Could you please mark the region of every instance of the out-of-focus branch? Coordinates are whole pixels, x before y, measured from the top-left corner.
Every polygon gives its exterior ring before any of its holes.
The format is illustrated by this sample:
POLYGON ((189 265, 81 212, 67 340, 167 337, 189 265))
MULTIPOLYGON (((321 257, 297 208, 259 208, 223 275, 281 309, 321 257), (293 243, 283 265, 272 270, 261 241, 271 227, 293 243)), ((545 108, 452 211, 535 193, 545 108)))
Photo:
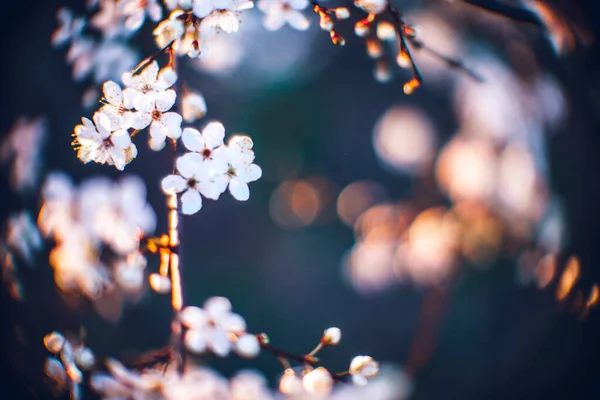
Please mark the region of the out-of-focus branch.
POLYGON ((534 25, 545 30, 545 26, 543 22, 535 12, 521 6, 513 4, 508 4, 501 1, 493 0, 461 0, 464 2, 488 11, 516 21, 529 24, 534 25))

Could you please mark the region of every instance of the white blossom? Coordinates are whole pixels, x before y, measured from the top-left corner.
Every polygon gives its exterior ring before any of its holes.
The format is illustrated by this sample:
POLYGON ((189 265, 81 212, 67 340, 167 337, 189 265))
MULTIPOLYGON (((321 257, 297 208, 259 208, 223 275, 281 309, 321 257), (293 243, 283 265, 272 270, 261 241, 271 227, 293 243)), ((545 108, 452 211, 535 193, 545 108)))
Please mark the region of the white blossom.
POLYGON ((224 175, 220 179, 222 186, 222 192, 228 186, 230 192, 233 197, 241 202, 249 199, 249 190, 248 183, 258 180, 262 175, 262 170, 255 164, 253 164, 254 154, 252 150, 253 142, 248 136, 236 135, 230 139, 226 148, 220 148, 225 154, 225 158, 228 164, 228 168, 224 175))
POLYGON ((239 18, 240 12, 253 7, 254 3, 249 0, 195 0, 193 8, 194 15, 203 20, 200 23, 200 31, 203 37, 214 35, 222 31, 227 33, 238 32, 240 20, 239 18))
POLYGON ((286 23, 298 30, 305 30, 309 28, 310 24, 309 19, 300 11, 307 8, 309 1, 307 0, 259 0, 257 4, 258 8, 265 14, 263 21, 265 28, 272 31, 278 30, 283 27, 286 23))
POLYGON ((146 201, 146 187, 140 178, 132 176, 127 176, 116 184, 101 178, 91 179, 81 185, 78 201, 79 212, 85 225, 93 235, 101 240, 118 254, 127 255, 138 250, 141 235, 153 233, 156 225, 156 216, 152 208, 146 201))
POLYGON ((115 283, 124 291, 128 293, 138 293, 142 288, 144 281, 144 272, 147 262, 146 257, 140 252, 129 254, 126 259, 122 259, 117 262, 114 267, 114 273, 115 283))
POLYGON ((245 333, 246 328, 246 324, 243 318, 239 315, 231 312, 231 304, 228 299, 221 297, 212 297, 205 302, 203 308, 192 306, 187 307, 183 309, 180 315, 181 321, 188 329, 184 337, 185 346, 191 351, 195 353, 202 353, 208 349, 217 355, 222 357, 227 356, 232 349, 233 345, 230 335, 236 337, 245 333))
POLYGON ((194 92, 188 92, 183 95, 181 102, 182 116, 184 121, 189 122, 193 122, 198 119, 202 118, 207 112, 207 106, 204 97, 200 93, 194 92))
POLYGON ((372 357, 368 356, 357 356, 352 359, 350 366, 349 371, 353 381, 356 385, 363 386, 367 384, 367 379, 376 376, 379 371, 379 365, 372 357))
POLYGON ((253 371, 240 371, 230 380, 230 400, 271 400, 274 398, 268 388, 267 383, 264 377, 258 373, 253 371))
POLYGON ((154 109, 158 105, 164 106, 165 101, 169 102, 172 97, 173 103, 167 109, 171 108, 176 96, 174 91, 170 92, 167 89, 171 87, 177 80, 177 75, 173 69, 169 67, 164 68, 159 71, 159 67, 157 62, 153 61, 138 74, 127 72, 122 75, 122 82, 128 88, 132 89, 133 105, 137 111, 146 111, 154 109), (165 92, 170 94, 164 95, 165 92))
POLYGON ((235 345, 235 350, 238 355, 245 358, 253 358, 257 356, 260 351, 260 344, 258 339, 255 335, 251 334, 244 334, 239 336, 235 345))
POLYGON ((309 393, 322 398, 326 398, 331 393, 333 386, 333 379, 329 371, 323 367, 319 367, 305 374, 302 380, 303 388, 309 393))
POLYGON ((323 336, 321 340, 322 343, 326 345, 338 345, 341 339, 341 330, 336 327, 332 327, 325 330, 323 336))
POLYGON ((354 0, 354 5, 359 8, 368 13, 374 14, 378 14, 384 11, 388 4, 388 0, 354 0))
POLYGON ((73 12, 67 8, 64 7, 58 10, 57 17, 59 27, 53 32, 51 42, 55 46, 59 46, 80 36, 82 31, 85 26, 85 22, 84 18, 75 18, 73 12))
POLYGON ((32 264, 34 255, 34 253, 40 250, 43 245, 42 238, 31 216, 28 212, 23 212, 11 216, 8 221, 8 230, 6 239, 6 243, 9 248, 21 256, 27 263, 32 264))
POLYGON ((186 31, 184 24, 178 17, 183 14, 181 10, 178 10, 171 13, 169 17, 161 22, 153 31, 156 43, 159 48, 163 48, 173 41, 180 41, 186 31))
POLYGON ((112 132, 112 124, 107 115, 101 112, 96 112, 93 117, 93 122, 86 118, 82 118, 82 124, 75 127, 74 132, 76 138, 74 143, 79 146, 77 150, 79 159, 85 163, 92 161, 102 164, 107 163, 110 165, 114 164, 117 169, 123 170, 126 164, 130 162, 137 154, 137 150, 132 142, 128 132, 122 128, 112 132))
POLYGON ((0 161, 7 164, 10 163, 10 174, 11 184, 14 189, 19 192, 25 192, 35 188, 38 184, 41 159, 41 153, 47 132, 47 123, 45 118, 39 117, 32 120, 21 116, 16 122, 0 144, 0 161))
POLYGON ((132 32, 125 28, 124 20, 124 16, 118 4, 118 0, 104 0, 99 3, 99 10, 90 19, 90 25, 102 32, 102 36, 107 39, 112 39, 118 37, 127 36, 132 32))
POLYGON ((162 16, 162 9, 156 0, 120 0, 119 6, 123 14, 127 17, 125 23, 126 28, 132 31, 138 30, 143 24, 147 14, 154 22, 158 22, 162 16))
POLYGON ((131 127, 133 120, 133 112, 132 114, 134 95, 131 89, 121 90, 121 87, 116 83, 112 81, 106 81, 103 86, 103 96, 106 104, 99 109, 110 118, 113 131, 121 129, 127 129, 131 127))

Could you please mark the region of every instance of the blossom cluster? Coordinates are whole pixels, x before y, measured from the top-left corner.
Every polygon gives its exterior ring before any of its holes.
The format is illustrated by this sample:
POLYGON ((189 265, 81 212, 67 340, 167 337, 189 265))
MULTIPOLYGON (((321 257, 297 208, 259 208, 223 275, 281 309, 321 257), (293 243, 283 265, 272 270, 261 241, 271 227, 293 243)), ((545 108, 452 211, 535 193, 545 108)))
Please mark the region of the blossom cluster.
POLYGON ((83 381, 83 371, 88 371, 94 367, 96 360, 91 350, 81 344, 77 344, 64 337, 60 332, 55 331, 48 334, 44 337, 44 344, 46 348, 52 355, 46 358, 44 369, 46 375, 53 383, 56 394, 66 391, 70 392, 71 399, 77 400, 81 397, 81 385, 83 381))
POLYGON ((52 174, 47 179, 42 191, 43 203, 38 219, 39 228, 43 236, 54 240, 55 245, 50 254, 50 263, 54 269, 56 284, 64 291, 81 293, 91 298, 97 298, 112 285, 111 275, 119 287, 126 292, 138 292, 143 284, 144 270, 146 263, 145 257, 139 253, 140 243, 143 236, 152 233, 156 224, 156 217, 150 205, 146 203, 146 190, 142 181, 134 177, 126 177, 116 184, 105 178, 89 179, 77 189, 67 177, 61 174, 52 174), (108 250, 112 254, 112 258, 102 257, 108 250))
POLYGON ((162 187, 165 193, 170 194, 181 193, 182 213, 187 214, 193 214, 200 210, 202 203, 202 196, 215 200, 228 188, 232 196, 238 200, 243 201, 249 199, 249 190, 248 183, 255 181, 261 177, 262 173, 260 168, 254 162, 253 142, 248 136, 236 135, 230 138, 226 146, 223 141, 225 134, 225 127, 220 122, 209 122, 201 133, 193 128, 184 128, 182 136, 183 145, 191 151, 183 155, 176 160, 178 174, 169 175, 162 180, 162 187))

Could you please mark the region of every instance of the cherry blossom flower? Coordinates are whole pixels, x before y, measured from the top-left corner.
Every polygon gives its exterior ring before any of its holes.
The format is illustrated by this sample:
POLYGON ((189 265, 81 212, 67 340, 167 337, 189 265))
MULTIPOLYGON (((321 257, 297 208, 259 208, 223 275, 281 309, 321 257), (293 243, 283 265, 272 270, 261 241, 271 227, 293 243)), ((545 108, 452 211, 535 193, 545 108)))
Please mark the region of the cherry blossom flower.
POLYGON ((67 8, 64 7, 58 10, 57 17, 59 27, 53 32, 51 42, 55 46, 59 46, 80 36, 82 31, 85 26, 85 22, 84 18, 75 18, 73 12, 67 8))
POLYGON ((306 9, 309 3, 309 0, 260 0, 257 4, 258 8, 265 14, 263 21, 265 28, 272 31, 278 30, 283 27, 286 23, 298 30, 305 30, 309 28, 310 23, 307 17, 299 11, 306 9))
POLYGON ((154 22, 158 22, 162 16, 162 9, 156 0, 123 0, 119 2, 119 6, 123 14, 127 17, 125 23, 126 28, 132 31, 137 31, 143 24, 147 14, 154 22))
POLYGON ((146 257, 139 252, 128 255, 126 259, 119 260, 114 267, 114 274, 115 282, 124 292, 134 294, 140 292, 143 286, 144 280, 144 272, 147 262, 146 257))
POLYGON ((83 79, 90 74, 93 69, 95 60, 96 44, 91 38, 85 37, 77 37, 72 41, 66 56, 66 59, 68 63, 73 65, 73 78, 78 81, 83 79))
POLYGON ((258 373, 253 371, 240 371, 230 380, 230 398, 233 400, 273 400, 274 398, 268 388, 266 379, 258 373))
MULTIPOLYGON (((163 48, 172 42, 180 42, 186 31, 186 29, 183 23, 179 17, 184 14, 180 9, 172 12, 168 18, 160 22, 160 24, 153 30, 153 34, 155 37, 155 42, 159 48, 163 48)), ((179 47, 178 43, 173 45, 175 48, 179 47)))
POLYGON ((187 122, 193 122, 198 119, 202 118, 207 112, 207 106, 204 97, 200 93, 194 92, 188 92, 183 95, 181 103, 183 120, 187 122))
POLYGON ((10 249, 21 256, 27 263, 32 264, 34 255, 34 253, 40 250, 43 245, 42 238, 31 216, 28 212, 23 212, 11 216, 8 221, 8 230, 6 239, 6 243, 10 249))
POLYGON ((202 19, 200 26, 200 30, 203 36, 210 36, 223 31, 227 33, 238 32, 240 20, 239 18, 240 12, 253 7, 254 3, 248 0, 195 0, 193 8, 194 15, 202 19))
POLYGON ((239 315, 231 312, 231 304, 228 299, 221 297, 212 297, 207 300, 202 308, 191 306, 184 308, 180 315, 181 321, 188 329, 185 335, 185 344, 188 349, 195 353, 202 353, 208 349, 217 355, 223 357, 227 356, 234 346, 229 335, 234 337, 244 334, 246 329, 246 324, 243 318, 239 315))
POLYGON ((146 111, 154 109, 157 106, 164 106, 165 102, 168 103, 172 100, 171 104, 165 111, 171 108, 174 102, 176 96, 174 91, 170 92, 167 89, 173 85, 177 79, 177 75, 172 68, 166 67, 159 71, 158 62, 154 61, 145 68, 139 73, 135 75, 128 71, 122 75, 122 82, 128 88, 132 89, 133 104, 137 111, 146 111), (163 93, 168 91, 168 95, 163 93))
POLYGON ((112 81, 106 81, 103 86, 103 92, 105 103, 105 105, 100 108, 100 111, 107 115, 111 121, 113 131, 120 129, 126 129, 130 128, 133 121, 133 116, 132 112, 134 95, 130 89, 121 90, 121 87, 116 83, 112 81))
POLYGON ((354 0, 354 5, 359 8, 368 13, 374 14, 378 14, 385 10, 388 4, 388 0, 354 0))
POLYGON ((110 358, 106 363, 108 373, 93 373, 90 382, 93 389, 99 393, 102 399, 110 399, 121 398, 145 400, 156 399, 172 400, 193 399, 229 399, 229 388, 226 380, 208 368, 198 367, 188 367, 182 375, 170 367, 165 371, 162 366, 158 369, 148 369, 141 372, 129 370, 119 362, 110 358))
POLYGON ((197 153, 188 153, 177 159, 176 164, 179 175, 169 175, 162 180, 161 185, 164 192, 168 194, 174 194, 183 193, 181 197, 181 207, 183 213, 189 215, 198 212, 202 206, 202 198, 200 194, 202 182, 207 182, 206 178, 206 168, 201 155, 197 153))
POLYGON ((318 367, 305 375, 302 379, 302 383, 305 390, 309 393, 322 398, 324 397, 326 398, 332 392, 333 386, 333 379, 329 371, 323 367, 318 367))
POLYGON ((174 105, 176 98, 175 90, 170 89, 165 91, 155 93, 152 101, 154 104, 153 108, 138 112, 134 114, 132 126, 136 129, 143 129, 149 125, 150 141, 150 146, 153 150, 158 151, 165 147, 166 138, 177 139, 181 136, 181 130, 182 116, 175 112, 167 112, 174 105))
POLYGON ((114 164, 117 169, 123 170, 126 164, 130 162, 137 154, 137 150, 126 130, 120 129, 112 132, 112 124, 108 116, 101 112, 96 112, 93 117, 93 122, 86 118, 82 118, 82 124, 75 127, 74 134, 76 137, 74 144, 78 146, 77 152, 79 159, 85 163, 92 161, 102 164, 107 163, 110 165, 114 164))
POLYGON ((376 375, 379 371, 379 365, 372 357, 368 356, 356 356, 351 362, 349 372, 352 377, 353 383, 359 386, 363 386, 367 384, 367 379, 376 375))
POLYGON ((103 37, 107 39, 112 39, 121 36, 128 36, 132 31, 125 29, 123 14, 118 4, 118 0, 104 0, 99 3, 99 10, 90 19, 90 25, 102 32, 103 37))
POLYGON ((146 201, 146 189, 142 180, 134 176, 128 176, 115 184, 108 180, 99 178, 89 180, 81 185, 78 201, 79 213, 84 218, 83 222, 92 234, 101 240, 119 255, 128 255, 139 249, 140 236, 152 233, 156 225, 156 216, 152 208, 146 201))
POLYGON ((258 180, 262 175, 262 169, 253 163, 254 158, 254 154, 252 150, 253 142, 248 136, 235 135, 230 139, 226 148, 219 148, 224 152, 229 167, 220 180, 223 192, 228 185, 231 194, 234 198, 240 201, 245 201, 249 199, 249 190, 248 183, 258 180))
POLYGON ((126 45, 118 41, 112 40, 104 40, 97 45, 94 51, 93 68, 93 74, 94 82, 99 84, 109 80, 119 79, 125 71, 129 71, 137 64, 138 54, 126 45))
POLYGON ((39 117, 31 120, 27 118, 21 117, 17 121, 6 136, 0 143, 0 161, 3 163, 11 163, 10 174, 11 184, 14 189, 19 192, 26 192, 34 188, 38 185, 39 175, 39 166, 42 158, 40 153, 44 143, 47 132, 47 124, 45 118, 39 117))

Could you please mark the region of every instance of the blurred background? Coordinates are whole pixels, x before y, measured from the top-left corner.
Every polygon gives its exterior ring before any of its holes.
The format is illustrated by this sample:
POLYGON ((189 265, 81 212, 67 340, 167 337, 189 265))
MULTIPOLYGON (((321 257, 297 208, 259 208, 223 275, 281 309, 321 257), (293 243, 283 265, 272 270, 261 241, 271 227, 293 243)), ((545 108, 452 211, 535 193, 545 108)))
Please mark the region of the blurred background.
MULTIPOLYGON (((600 318, 591 295, 600 279, 597 244, 600 234, 600 104, 598 36, 600 9, 596 1, 556 1, 532 6, 549 26, 549 35, 533 24, 522 24, 457 1, 397 1, 425 45, 461 61, 485 80, 481 84, 422 50, 414 53, 426 81, 411 97, 402 92, 411 72, 389 64, 392 80, 380 84, 383 60, 372 60, 349 23, 339 23, 347 46, 335 47, 307 9, 313 26, 304 33, 286 27, 274 34, 262 28, 258 9, 246 12, 238 35, 220 35, 205 63, 182 62, 180 79, 205 96, 209 112, 196 126, 211 120, 222 120, 229 134, 244 132, 252 137, 263 178, 251 185, 251 200, 241 203, 225 195, 217 202, 206 200, 200 213, 184 219, 184 279, 189 304, 201 305, 209 296, 227 296, 253 332, 267 332, 275 346, 299 353, 311 351, 325 328, 335 325, 344 331, 340 347, 326 350, 322 358, 332 370, 344 370, 353 356, 364 353, 402 368, 409 378, 405 399, 594 398, 600 395, 600 318), (576 285, 569 284, 566 274, 576 275, 576 285)), ((77 332, 84 325, 87 344, 99 355, 129 359, 168 342, 170 299, 150 291, 137 303, 110 307, 118 319, 110 323, 83 300, 65 300, 56 288, 44 251, 31 269, 20 270, 21 302, 2 291, 2 337, 3 399, 52 398, 43 380, 43 335, 53 330, 77 332)), ((44 171, 65 171, 77 181, 99 175, 117 178, 121 173, 107 166, 80 163, 70 144, 73 127, 94 111, 82 105, 82 98, 93 98, 93 79, 74 82, 63 50, 50 47, 58 7, 67 6, 82 14, 86 8, 79 2, 53 0, 4 4, 1 18, 3 45, 0 133, 7 134, 20 116, 46 116, 48 132, 42 154, 44 171)), ((159 180, 172 169, 168 152, 155 153, 141 142, 139 155, 123 172, 143 177, 162 232, 167 224, 159 180)), ((209 358, 207 362, 226 375, 247 367, 259 369, 274 383, 281 367, 266 353, 255 360, 209 358)), ((0 179, 3 222, 14 212, 29 208, 35 216, 41 203, 35 195, 25 198, 12 194, 6 167, 0 179)), ((131 43, 138 56, 154 53, 149 22, 131 43)))

